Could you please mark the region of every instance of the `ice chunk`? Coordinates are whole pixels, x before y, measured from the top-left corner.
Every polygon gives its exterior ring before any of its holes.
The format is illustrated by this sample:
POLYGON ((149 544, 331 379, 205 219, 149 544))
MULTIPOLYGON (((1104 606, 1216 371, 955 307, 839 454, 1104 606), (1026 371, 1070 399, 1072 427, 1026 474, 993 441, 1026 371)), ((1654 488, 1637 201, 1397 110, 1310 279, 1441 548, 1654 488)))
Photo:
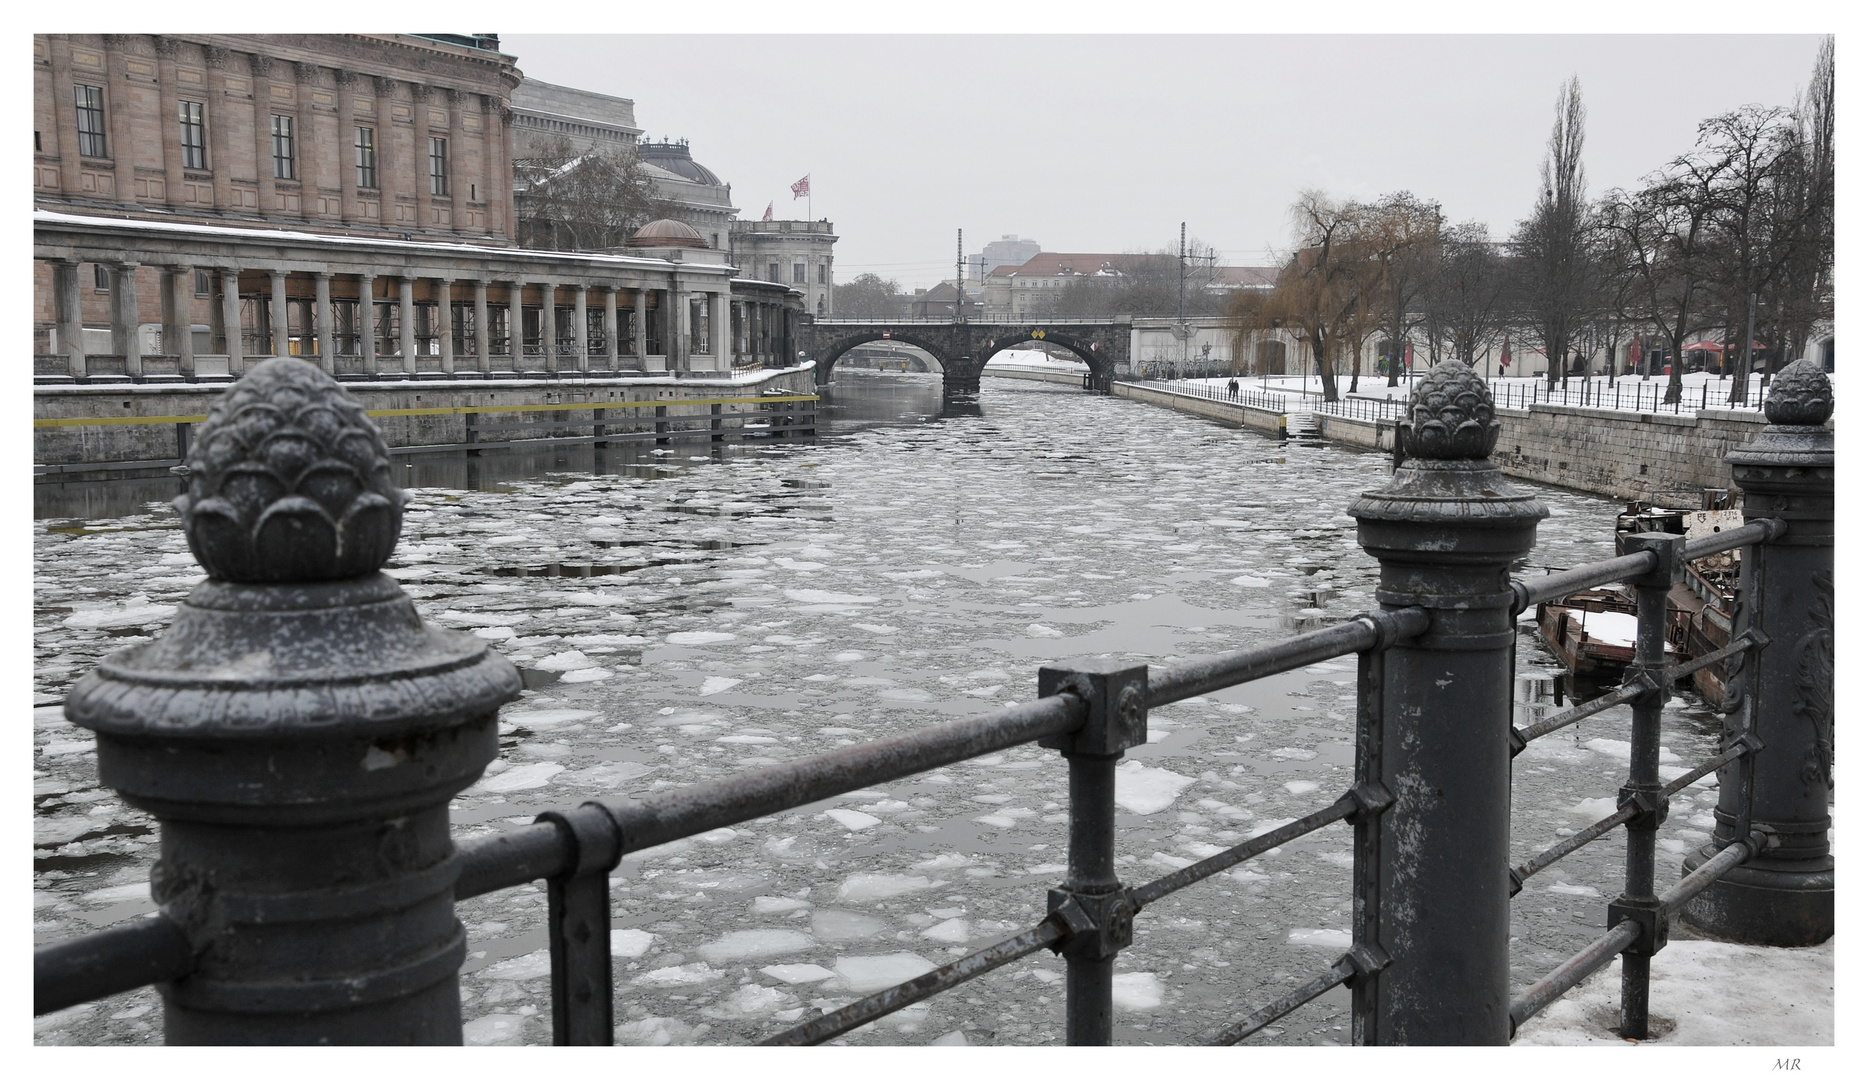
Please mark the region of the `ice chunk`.
POLYGON ((839 593, 809 589, 788 589, 783 591, 787 598, 797 603, 841 605, 868 604, 879 602, 878 597, 839 593))
POLYGON ((913 953, 901 952, 891 954, 840 957, 836 962, 835 971, 845 989, 860 994, 867 994, 899 984, 935 969, 937 965, 913 953))
POLYGON ((853 831, 860 831, 881 823, 881 819, 858 811, 840 808, 834 808, 825 812, 826 816, 853 831))
POLYGON ((503 793, 545 787, 557 773, 564 771, 564 766, 553 762, 538 762, 510 768, 496 776, 481 781, 477 786, 485 792, 503 793))
POLYGON ((712 964, 723 965, 767 958, 810 949, 817 943, 808 935, 793 930, 755 929, 729 932, 722 937, 699 947, 696 951, 702 958, 712 964))
POLYGON ((709 1015, 724 1019, 759 1016, 769 1013, 795 1000, 792 996, 777 989, 754 983, 743 984, 736 992, 722 998, 718 1007, 704 1011, 709 1015))
POLYGON ((1297 928, 1289 931, 1287 935, 1287 943, 1295 945, 1315 946, 1336 949, 1348 949, 1352 944, 1352 934, 1346 930, 1310 928, 1297 928))
POLYGON ((811 914, 811 932, 822 940, 829 942, 858 940, 880 934, 888 929, 887 924, 876 918, 860 913, 835 909, 821 909, 811 914))
POLYGON ((499 980, 522 981, 547 977, 550 973, 550 957, 548 949, 543 949, 491 965, 480 972, 483 977, 499 980))
POLYGON ((669 634, 666 639, 670 644, 681 645, 703 645, 735 640, 736 635, 728 632, 712 631, 683 631, 669 634))
POLYGON ((614 957, 633 959, 645 955, 653 941, 653 934, 635 927, 625 929, 611 929, 610 954, 614 957))
POLYGON ((933 883, 929 878, 920 876, 908 876, 872 873, 858 873, 850 876, 838 888, 838 899, 848 902, 862 903, 883 900, 932 887, 933 883))
POLYGON ((75 612, 62 621, 65 627, 76 629, 101 629, 145 626, 164 621, 173 616, 177 608, 171 605, 151 604, 146 596, 137 595, 127 599, 121 607, 114 605, 75 612))
POLYGON ((1594 887, 1561 882, 1555 882, 1547 887, 1547 891, 1563 895, 1567 895, 1591 898, 1599 898, 1602 894, 1594 887))
POLYGON ((509 1013, 491 1013, 467 1022, 462 1027, 463 1044, 469 1046, 517 1046, 523 1044, 525 1017, 509 1013))
POLYGON ((1130 812, 1143 815, 1153 814, 1172 805, 1182 790, 1194 783, 1194 779, 1163 769, 1149 768, 1132 759, 1116 769, 1116 803, 1130 812))
POLYGON ((686 964, 655 969, 637 977, 631 981, 638 985, 655 986, 670 986, 693 985, 719 978, 721 974, 702 961, 686 964))
POLYGON ((789 897, 755 896, 751 903, 751 912, 756 915, 786 914, 795 911, 807 909, 812 906, 809 902, 801 899, 789 897))
POLYGON ((699 696, 708 696, 726 691, 739 684, 744 680, 720 676, 708 676, 702 683, 698 692, 699 696))
POLYGON ((1319 784, 1315 782, 1302 780, 1288 782, 1282 785, 1285 790, 1294 795, 1304 795, 1318 790, 1319 784))
POLYGON ((963 854, 951 852, 938 855, 926 860, 913 864, 914 869, 926 871, 935 871, 951 869, 968 866, 973 863, 973 859, 963 854))
POLYGON ((1247 575, 1244 575, 1230 579, 1231 584, 1243 587, 1266 587, 1270 585, 1270 581, 1264 578, 1247 575))
POLYGON ((1112 1005, 1118 1011, 1144 1011, 1158 1007, 1163 1001, 1163 988, 1158 977, 1152 972, 1129 972, 1115 975, 1112 979, 1112 1005))
POLYGON ((1614 813, 1617 808, 1616 801, 1612 796, 1581 800, 1570 808, 1570 812, 1592 820, 1599 820, 1614 813))
POLYGON ((598 716, 597 712, 591 710, 569 709, 544 709, 524 711, 508 711, 502 714, 502 720, 517 726, 522 726, 535 730, 553 727, 598 716))
POLYGON ((567 684, 585 683, 605 680, 613 677, 613 673, 601 667, 590 667, 570 671, 563 675, 561 681, 567 684))
POLYGON ((884 635, 893 634, 899 632, 899 628, 890 626, 868 623, 859 622, 854 624, 859 629, 880 635, 884 635))
POLYGON ((618 1044, 636 1046, 664 1046, 692 1044, 709 1030, 709 1025, 692 1026, 671 1017, 648 1017, 619 1025, 615 1031, 615 1039, 618 1044))
POLYGON ((546 671, 567 672, 596 666, 596 662, 579 650, 574 649, 552 654, 532 662, 531 666, 538 670, 546 671))
POLYGON ((1028 624, 1024 631, 1027 636, 1043 638, 1059 638, 1065 636, 1063 631, 1038 623, 1028 624))
POLYGON ((834 977, 835 973, 816 964, 789 964, 768 966, 760 969, 761 973, 788 984, 795 985, 822 981, 834 977))
POLYGON ((961 918, 951 918, 924 929, 920 935, 936 942, 955 945, 965 945, 971 938, 971 929, 968 920, 961 918))

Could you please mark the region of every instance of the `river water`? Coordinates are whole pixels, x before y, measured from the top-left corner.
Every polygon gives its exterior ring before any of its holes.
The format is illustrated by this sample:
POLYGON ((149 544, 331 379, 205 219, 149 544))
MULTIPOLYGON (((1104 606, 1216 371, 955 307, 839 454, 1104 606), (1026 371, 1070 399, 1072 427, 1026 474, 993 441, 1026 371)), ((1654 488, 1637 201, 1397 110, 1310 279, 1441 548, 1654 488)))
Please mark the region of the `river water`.
MULTIPOLYGON (((1092 653, 1160 663, 1262 643, 1372 609, 1376 564, 1356 546, 1350 499, 1387 481, 1386 458, 1324 443, 1278 442, 1164 410, 1057 386, 988 378, 976 405, 943 409, 938 376, 848 373, 828 395, 816 442, 409 457, 401 465, 413 496, 392 568, 428 620, 484 637, 523 670, 528 690, 502 714, 502 757, 451 808, 460 840, 530 823, 539 811, 717 777, 1030 699, 1039 663, 1092 653)), ((612 876, 620 1043, 746 1043, 1031 926, 1064 870, 1066 774, 1061 755, 1029 746, 633 855, 612 876)), ((40 488, 35 527, 35 940, 48 943, 146 914, 151 821, 96 786, 93 744, 58 709, 70 684, 103 654, 156 634, 200 575, 168 506, 175 480, 40 488)), ((1120 772, 1118 842, 1123 880, 1135 885, 1328 804, 1351 784, 1354 657, 1159 709, 1120 772)), ((1192 1043, 1324 970, 1348 945, 1350 832, 1338 824, 1151 906, 1117 965, 1117 1043, 1192 1043)), ((469 1042, 549 1043, 544 889, 530 885, 461 904, 471 952, 462 977, 469 1042)), ((1513 861, 1608 813, 1626 769, 1628 711, 1622 707, 1533 744, 1516 762, 1513 861)), ((1044 952, 847 1036, 848 1043, 1060 1043, 1063 962, 1044 952)), ((1619 833, 1534 878, 1514 902, 1514 986, 1527 985, 1602 931, 1606 900, 1619 893, 1619 833)), ((1609 556, 1617 503, 1541 488, 1551 515, 1522 574, 1609 556)), ((39 1019, 38 1042, 159 1042, 159 998, 148 989, 39 1019)), ((1669 702, 1662 760, 1670 777, 1714 751, 1717 719, 1691 696, 1669 702)), ((1347 993, 1339 988, 1253 1039, 1291 1045, 1347 1043, 1347 993)), ((1661 835, 1663 882, 1710 830, 1714 789, 1704 780, 1678 799, 1661 835)), ((1524 623, 1518 651, 1523 722, 1571 688, 1524 623)))

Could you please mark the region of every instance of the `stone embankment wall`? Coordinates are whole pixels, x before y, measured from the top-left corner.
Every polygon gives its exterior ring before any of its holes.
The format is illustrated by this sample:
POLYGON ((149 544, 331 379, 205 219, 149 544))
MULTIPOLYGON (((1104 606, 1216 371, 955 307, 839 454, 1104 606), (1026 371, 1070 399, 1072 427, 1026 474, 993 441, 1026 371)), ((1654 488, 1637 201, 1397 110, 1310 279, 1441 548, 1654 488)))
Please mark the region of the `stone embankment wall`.
MULTIPOLYGON (((176 463, 182 439, 191 438, 195 424, 157 423, 124 423, 122 418, 203 417, 230 384, 191 384, 34 387, 34 420, 95 419, 111 423, 34 427, 34 464, 44 471, 88 471, 99 466, 158 468, 176 463)), ((656 401, 703 402, 725 398, 757 397, 770 392, 807 395, 815 393, 812 368, 752 371, 730 377, 597 379, 586 381, 498 380, 345 382, 345 387, 369 410, 443 410, 467 407, 626 403, 656 401)), ((468 441, 469 414, 442 412, 432 414, 373 417, 391 449, 461 445, 468 441)), ((473 413, 473 423, 482 427, 522 423, 536 426, 536 436, 590 431, 588 413, 548 411, 473 413)), ((645 406, 606 412, 606 422, 614 433, 654 423, 657 409, 645 406)), ((739 428, 744 414, 760 410, 757 403, 721 404, 722 427, 739 428)), ((710 404, 669 405, 664 418, 711 416, 710 404)), ((533 435, 528 432, 487 432, 479 441, 496 442, 533 435)))
MULTIPOLYGON (((1698 506, 1702 488, 1731 488, 1731 469, 1724 461, 1725 453, 1750 441, 1767 422, 1758 411, 1707 409, 1676 415, 1537 404, 1525 409, 1499 409, 1500 437, 1492 458, 1507 475, 1620 499, 1654 501, 1673 505, 1698 506)), ((1386 452, 1392 451, 1395 422, 1345 418, 1317 412, 1319 434, 1334 441, 1386 452)))
POLYGON ((1270 434, 1281 438, 1285 436, 1286 416, 1282 413, 1244 404, 1178 393, 1132 383, 1116 382, 1111 389, 1114 395, 1270 434))
POLYGON ((989 365, 982 370, 982 376, 1065 384, 1082 387, 1085 374, 1051 369, 1010 367, 989 365))

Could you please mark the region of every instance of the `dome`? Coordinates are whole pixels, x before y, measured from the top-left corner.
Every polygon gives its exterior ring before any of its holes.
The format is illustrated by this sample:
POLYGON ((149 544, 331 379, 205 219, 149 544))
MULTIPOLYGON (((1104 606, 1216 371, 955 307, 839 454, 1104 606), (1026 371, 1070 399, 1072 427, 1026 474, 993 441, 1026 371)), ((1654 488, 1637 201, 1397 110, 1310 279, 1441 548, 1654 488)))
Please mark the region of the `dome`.
POLYGON ((659 142, 642 142, 637 145, 638 156, 645 162, 673 173, 695 183, 711 186, 723 186, 723 182, 708 169, 693 160, 686 140, 674 141, 663 140, 659 142))
POLYGON ((674 247, 706 249, 710 246, 697 230, 683 222, 671 219, 659 219, 645 224, 626 241, 626 246, 633 248, 663 248, 674 247))

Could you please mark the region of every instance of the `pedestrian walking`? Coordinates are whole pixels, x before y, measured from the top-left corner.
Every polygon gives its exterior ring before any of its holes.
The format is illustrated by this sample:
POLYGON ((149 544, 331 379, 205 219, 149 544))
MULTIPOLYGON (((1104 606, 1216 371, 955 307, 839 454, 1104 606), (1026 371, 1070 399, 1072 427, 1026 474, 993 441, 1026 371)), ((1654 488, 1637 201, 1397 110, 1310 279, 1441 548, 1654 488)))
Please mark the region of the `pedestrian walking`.
POLYGON ((1239 388, 1237 377, 1229 379, 1227 386, 1227 390, 1229 398, 1235 400, 1238 398, 1239 388))

